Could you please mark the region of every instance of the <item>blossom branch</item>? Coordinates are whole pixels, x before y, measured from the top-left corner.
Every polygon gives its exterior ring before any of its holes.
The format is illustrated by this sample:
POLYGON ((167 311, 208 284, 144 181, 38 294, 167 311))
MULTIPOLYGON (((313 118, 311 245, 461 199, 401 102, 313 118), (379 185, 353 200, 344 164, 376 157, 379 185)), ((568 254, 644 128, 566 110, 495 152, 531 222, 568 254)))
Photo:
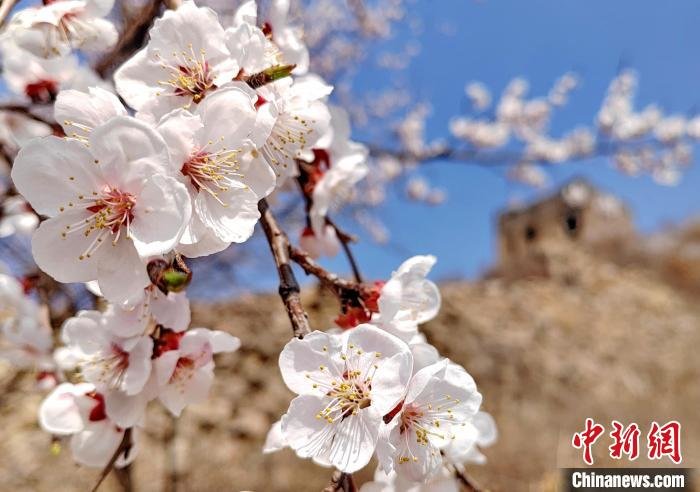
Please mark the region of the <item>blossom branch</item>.
POLYGON ((359 267, 350 247, 350 243, 356 241, 356 238, 340 229, 337 224, 327 217, 326 222, 334 229, 352 269, 355 280, 359 283, 363 283, 363 279, 359 267))
POLYGON ((355 484, 353 479, 352 474, 344 473, 336 470, 333 474, 331 480, 327 486, 321 492, 356 492, 357 488, 355 484))
POLYGON ((9 14, 12 9, 16 4, 18 0, 3 0, 0 6, 0 26, 2 26, 7 18, 9 14))
MULTIPOLYGON (((482 492, 483 489, 478 485, 478 483, 465 472, 456 465, 454 463, 450 463, 450 466, 453 470, 454 475, 457 480, 462 484, 464 489, 468 492, 482 492)), ((444 452, 440 451, 444 459, 445 455, 444 452)))
POLYGON ((266 200, 264 199, 259 202, 258 208, 261 214, 260 221, 262 225, 276 265, 280 281, 279 292, 288 314, 295 337, 302 338, 311 331, 309 325, 307 315, 301 303, 300 288, 292 269, 289 256, 290 244, 287 235, 282 231, 272 213, 266 200))
POLYGON ((131 438, 132 430, 133 429, 129 428, 125 430, 122 440, 107 464, 100 474, 97 482, 92 489, 92 492, 96 492, 114 467, 119 457, 123 452, 127 458, 132 446, 132 442, 131 438))
POLYGON ((314 275, 327 288, 336 295, 341 298, 354 295, 359 295, 362 286, 357 282, 340 278, 337 274, 330 272, 321 266, 304 250, 290 245, 289 252, 291 260, 298 264, 303 269, 307 275, 314 275))
POLYGON ((166 3, 165 0, 150 0, 129 20, 128 25, 120 37, 119 40, 112 50, 104 55, 97 63, 94 68, 97 73, 104 78, 114 67, 130 56, 141 47, 147 35, 149 28, 159 13, 161 4, 166 3))
POLYGON ((31 107, 19 104, 8 104, 6 105, 0 105, 0 112, 5 111, 17 113, 35 121, 49 126, 56 135, 63 135, 63 129, 56 122, 38 115, 32 112, 31 107))

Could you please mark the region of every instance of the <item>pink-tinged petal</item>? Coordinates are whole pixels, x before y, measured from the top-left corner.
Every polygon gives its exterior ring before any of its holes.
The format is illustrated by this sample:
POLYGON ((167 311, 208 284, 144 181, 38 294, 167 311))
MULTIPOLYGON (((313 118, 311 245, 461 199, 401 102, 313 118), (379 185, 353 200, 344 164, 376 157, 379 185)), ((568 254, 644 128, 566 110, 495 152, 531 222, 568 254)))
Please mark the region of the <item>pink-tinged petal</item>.
POLYGON ((433 364, 439 361, 441 357, 435 347, 427 343, 421 342, 409 343, 414 362, 413 367, 414 373, 425 367, 433 364))
POLYGON ((119 35, 116 28, 112 22, 106 19, 92 18, 89 21, 81 23, 72 23, 71 25, 76 31, 76 36, 80 41, 76 47, 84 51, 91 52, 103 52, 115 45, 119 35))
POLYGON ((454 437, 444 448, 444 452, 448 459, 456 463, 461 463, 465 462, 475 449, 479 435, 478 431, 471 422, 467 422, 453 429, 454 437))
POLYGON ((372 325, 362 324, 344 334, 345 343, 346 347, 359 347, 364 352, 375 357, 376 371, 372 380, 372 407, 383 415, 389 413, 403 398, 412 373, 412 356, 407 345, 399 339, 372 325))
POLYGON ((96 87, 90 87, 87 92, 75 90, 64 90, 58 93, 54 107, 54 115, 57 122, 61 124, 67 136, 74 137, 86 138, 89 133, 86 128, 92 129, 104 123, 114 116, 127 116, 126 110, 117 97, 109 91, 96 87))
POLYGON ((243 176, 242 180, 256 195, 259 198, 264 198, 274 191, 276 184, 276 177, 274 172, 262 159, 253 158, 251 152, 241 156, 240 163, 240 171, 243 176))
POLYGON ((139 256, 132 242, 122 236, 116 245, 110 242, 101 248, 102 256, 98 265, 97 277, 99 286, 105 298, 111 302, 120 305, 130 301, 137 295, 142 295, 144 288, 150 284, 150 280, 146 272, 146 266, 139 256))
POLYGON ((236 188, 231 187, 228 191, 220 192, 216 198, 209 193, 202 191, 198 194, 194 202, 195 213, 208 229, 212 231, 220 241, 241 243, 250 238, 254 231, 255 226, 260 216, 257 206, 258 198, 250 189, 246 189, 244 184, 240 182, 240 187, 236 188), (222 201, 226 206, 221 205, 222 201))
POLYGON ((190 303, 185 293, 170 293, 164 296, 161 292, 156 292, 151 296, 150 307, 151 313, 158 323, 165 327, 177 332, 183 331, 189 327, 191 319, 190 303))
POLYGON ((93 192, 100 190, 102 185, 97 168, 94 164, 94 158, 85 146, 77 141, 50 136, 33 140, 22 148, 15 159, 11 176, 16 187, 38 213, 52 217, 60 214, 61 209, 68 210, 72 204, 77 204, 80 200, 79 196, 89 196, 93 192))
POLYGON ((473 418, 472 423, 478 431, 479 435, 477 442, 479 446, 486 447, 493 445, 498 440, 498 430, 495 421, 491 415, 487 412, 479 411, 473 418))
POLYGON ((113 7, 115 0, 86 0, 85 5, 85 13, 91 16, 96 17, 106 17, 111 11, 113 7))
POLYGON ((131 233, 134 244, 141 257, 153 256, 168 252, 177 245, 191 216, 191 207, 189 194, 185 186, 173 178, 155 175, 145 182, 137 205, 134 210, 134 219, 131 225, 131 233))
POLYGON ((171 351, 167 351, 158 357, 153 362, 153 368, 156 378, 156 382, 159 388, 165 387, 169 382, 175 371, 177 363, 180 357, 179 351, 175 350, 171 351))
POLYGON ((89 140, 91 152, 99 162, 99 168, 109 184, 116 187, 121 191, 132 193, 138 196, 145 181, 156 175, 164 175, 173 174, 166 143, 157 131, 151 126, 132 117, 124 116, 119 116, 110 119, 105 123, 97 127, 90 133, 89 140))
POLYGON ((246 139, 250 139, 255 128, 257 113, 254 105, 257 100, 256 93, 243 82, 231 82, 205 98, 197 107, 197 113, 201 118, 204 125, 198 134, 199 143, 205 143, 209 141, 220 142, 225 147, 230 150, 242 149, 246 139))
MULTIPOLYGON (((186 50, 191 46, 194 54, 198 55, 204 50, 208 61, 223 59, 230 55, 225 46, 225 33, 219 21, 218 16, 212 9, 205 7, 197 7, 193 1, 185 1, 178 9, 166 11, 161 18, 156 20, 150 32, 150 41, 148 47, 151 52, 160 51, 162 56, 167 59, 174 49, 186 50)), ((228 79, 231 80, 235 73, 228 79)))
POLYGON ((241 340, 223 331, 216 330, 212 330, 209 335, 213 353, 232 352, 237 351, 241 345, 241 340))
POLYGON ((42 428, 47 432, 57 435, 68 435, 80 431, 84 428, 84 424, 79 407, 76 402, 76 395, 83 394, 94 389, 93 385, 85 384, 74 385, 69 383, 62 383, 53 390, 44 400, 39 409, 39 422, 42 428))
POLYGON ((120 387, 126 394, 133 395, 142 391, 151 374, 152 367, 151 356, 153 352, 153 339, 147 336, 144 336, 139 338, 134 347, 129 350, 129 358, 128 367, 124 373, 123 381, 121 382, 120 387))
POLYGON ((149 399, 146 393, 139 393, 135 395, 128 395, 120 391, 110 391, 105 394, 105 407, 106 413, 110 420, 120 427, 125 428, 133 427, 143 421, 146 407, 149 399))
POLYGON ((328 386, 333 378, 337 376, 333 371, 331 355, 339 349, 338 338, 319 331, 314 331, 300 340, 295 338, 288 342, 279 357, 279 365, 284 382, 290 390, 298 394, 324 395, 326 390, 322 387, 328 386), (329 384, 323 385, 318 382, 325 382, 329 384))
POLYGON ((97 311, 79 311, 77 315, 66 320, 62 328, 62 341, 66 344, 78 348, 85 355, 90 355, 96 353, 102 349, 107 342, 108 334, 103 326, 101 313, 97 311))
POLYGON ((245 23, 246 24, 257 25, 257 5, 255 0, 248 0, 241 4, 238 8, 234 14, 233 25, 237 26, 245 23))
MULTIPOLYGON (((187 231, 183 235, 182 241, 176 248, 179 253, 189 258, 194 258, 211 255, 223 251, 229 247, 231 243, 219 239, 214 232, 203 226, 205 232, 197 236, 195 241, 191 235, 187 243, 184 241, 187 231)), ((190 224, 195 220, 195 215, 193 215, 190 224)))
POLYGON ((102 256, 105 246, 100 247, 96 252, 88 257, 86 252, 97 235, 94 231, 88 238, 80 230, 66 234, 67 226, 79 224, 91 215, 87 210, 72 210, 42 222, 34 234, 32 240, 32 254, 38 266, 44 271, 60 282, 66 283, 77 282, 84 282, 96 279, 98 259, 102 256))
POLYGON ((326 458, 339 470, 349 473, 359 470, 370 461, 376 446, 381 418, 370 407, 344 419, 329 423, 324 419, 319 419, 315 417, 326 405, 326 398, 308 395, 300 395, 293 399, 287 414, 282 423, 283 433, 290 445, 301 458, 320 457, 326 458))
POLYGON ((443 373, 449 362, 448 358, 442 360, 426 367, 416 372, 411 379, 409 387, 406 395, 405 402, 410 403, 414 401, 425 390, 427 385, 434 381, 438 373, 443 373))
POLYGON ((204 401, 208 398, 209 391, 213 382, 213 369, 211 364, 200 369, 194 370, 190 377, 175 381, 160 390, 159 399, 163 404, 173 415, 179 416, 186 405, 200 403, 204 401))
POLYGON ((121 442, 124 431, 119 431, 114 424, 108 420, 103 420, 96 423, 92 423, 84 430, 73 435, 70 445, 74 460, 80 464, 90 467, 100 468, 105 466, 114 453, 121 442))
POLYGON ((438 449, 428 444, 424 444, 417 436, 413 429, 401 433, 401 426, 395 426, 390 435, 389 440, 396 445, 396 451, 394 457, 393 469, 396 471, 397 475, 413 482, 424 482, 431 478, 440 468, 442 464, 442 457, 438 449))
POLYGON ((127 103, 130 106, 138 111, 151 100, 157 97, 157 93, 161 91, 158 81, 162 79, 162 70, 158 64, 153 60, 149 60, 148 50, 145 48, 139 51, 129 59, 115 72, 114 77, 115 86, 119 94, 127 103))
POLYGON ((194 115, 183 109, 176 109, 163 117, 159 122, 157 127, 158 131, 163 137, 168 146, 174 171, 179 174, 181 169, 196 147, 195 136, 203 127, 202 120, 198 115, 194 115))
POLYGON ((281 420, 272 424, 271 428, 268 432, 263 448, 263 454, 267 454, 278 451, 288 446, 288 443, 282 431, 282 425, 281 420))
POLYGON ((180 341, 179 351, 181 357, 186 357, 195 363, 195 367, 199 368, 211 362, 213 358, 213 350, 210 338, 210 333, 208 329, 199 328, 187 331, 180 341))

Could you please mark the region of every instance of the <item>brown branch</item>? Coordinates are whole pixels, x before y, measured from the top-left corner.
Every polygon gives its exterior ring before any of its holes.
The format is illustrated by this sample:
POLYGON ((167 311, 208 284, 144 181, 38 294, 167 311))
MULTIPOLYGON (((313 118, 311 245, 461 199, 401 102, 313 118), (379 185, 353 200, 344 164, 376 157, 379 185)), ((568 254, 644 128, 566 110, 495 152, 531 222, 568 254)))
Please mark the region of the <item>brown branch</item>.
POLYGON ((61 136, 64 134, 62 127, 56 123, 56 122, 35 114, 31 111, 31 107, 19 104, 8 104, 4 105, 0 105, 0 111, 5 111, 17 113, 35 121, 42 123, 50 127, 55 134, 61 136))
POLYGON ((96 492, 105 479, 113 469, 119 457, 122 453, 127 457, 132 446, 131 433, 132 435, 132 428, 126 429, 122 440, 107 464, 100 474, 97 482, 92 489, 92 492, 96 492))
POLYGON ((150 0, 131 18, 126 22, 126 26, 119 39, 116 45, 97 62, 94 68, 99 75, 104 78, 109 74, 116 65, 120 64, 140 48, 143 44, 153 21, 158 15, 160 11, 161 0, 150 0))
POLYGON ((468 492, 482 492, 482 490, 478 484, 474 480, 474 479, 469 476, 464 472, 461 471, 455 467, 454 474, 458 481, 462 484, 464 489, 468 492))
POLYGON ((328 217, 326 217, 326 221, 335 231, 350 265, 356 282, 360 283, 364 282, 359 267, 350 247, 350 242, 356 242, 356 238, 340 229, 335 222, 328 217))
POLYGON ((289 246, 289 252, 291 260, 298 264, 303 269, 307 275, 312 275, 319 279, 321 283, 339 297, 341 298, 359 294, 361 290, 361 285, 356 282, 340 278, 337 274, 330 272, 321 266, 305 251, 293 246, 289 246))
MULTIPOLYGON (((533 162, 543 165, 555 166, 560 164, 555 162, 528 158, 524 151, 512 150, 486 150, 474 148, 445 148, 438 150, 429 150, 423 153, 417 153, 402 149, 394 149, 370 143, 364 143, 367 147, 371 156, 376 157, 392 157, 400 161, 411 163, 430 163, 443 161, 489 167, 509 166, 521 162, 533 162)), ((599 141, 590 153, 571 156, 566 162, 577 162, 584 161, 598 157, 608 157, 622 151, 638 151, 646 147, 651 146, 658 150, 666 149, 670 145, 651 139, 644 139, 633 141, 599 141)))
POLYGON ((311 331, 309 325, 307 315, 301 303, 300 288, 292 269, 290 262, 290 245, 287 235, 282 231, 272 213, 266 200, 264 199, 259 202, 258 207, 261 214, 260 220, 272 253, 277 269, 280 281, 279 286, 279 292, 288 314, 295 337, 302 338, 311 331))
POLYGON ((17 4, 18 0, 2 0, 2 3, 0 5, 0 26, 2 26, 7 18, 13 7, 17 4))
POLYGON ((114 471, 115 476, 120 485, 123 492, 133 492, 132 468, 130 463, 122 468, 115 468, 114 471))
POLYGON ((456 465, 447 460, 443 451, 441 451, 441 456, 442 454, 444 460, 450 465, 447 467, 452 469, 455 477, 462 485, 466 492, 483 492, 483 490, 476 481, 465 472, 456 465))
POLYGON ((336 470, 333 474, 329 483, 321 492, 357 492, 357 488, 355 484, 353 479, 352 474, 344 473, 336 470))

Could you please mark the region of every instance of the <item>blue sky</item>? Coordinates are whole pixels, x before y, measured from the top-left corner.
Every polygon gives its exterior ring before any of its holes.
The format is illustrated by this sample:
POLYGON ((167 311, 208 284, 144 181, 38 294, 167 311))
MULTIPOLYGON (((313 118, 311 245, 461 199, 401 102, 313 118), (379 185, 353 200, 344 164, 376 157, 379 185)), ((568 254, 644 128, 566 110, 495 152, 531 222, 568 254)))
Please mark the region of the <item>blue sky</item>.
MULTIPOLYGON (((544 95, 557 77, 569 70, 579 73, 583 84, 573 93, 569 104, 554 117, 552 132, 555 136, 578 125, 591 125, 610 81, 621 65, 635 69, 640 77, 637 106, 656 102, 667 112, 688 113, 700 108, 700 60, 697 54, 700 38, 697 22, 700 17, 700 1, 657 2, 588 0, 502 0, 496 1, 442 0, 417 2, 410 7, 410 14, 422 18, 423 32, 417 36, 422 49, 409 68, 397 75, 397 83, 409 88, 416 97, 430 101, 433 111, 428 127, 429 138, 445 136, 448 121, 464 104, 464 84, 472 79, 484 82, 498 94, 513 76, 522 76, 530 82, 531 94, 544 95)), ((408 203, 398 189, 377 213, 393 234, 390 246, 376 246, 365 238, 355 249, 365 272, 370 278, 387 276, 404 258, 412 254, 433 253, 439 258, 433 276, 438 279, 461 277, 474 278, 494 261, 495 247, 494 219, 511 198, 534 198, 538 192, 509 182, 498 171, 453 163, 433 163, 420 170, 432 183, 444 187, 450 196, 445 205, 437 207, 408 203)), ((648 232, 700 213, 700 168, 692 165, 678 187, 662 187, 647 177, 630 178, 615 171, 607 159, 598 158, 575 164, 567 164, 552 170, 553 186, 580 175, 620 197, 630 206, 639 229, 648 232)), ((356 85, 362 90, 379 89, 387 82, 368 66, 356 85)), ((346 272, 343 257, 325 262, 328 266, 346 272)), ((401 33, 387 44, 389 50, 405 42, 407 33, 401 33)))
MULTIPOLYGON (((419 0, 408 4, 409 17, 420 19, 423 28, 417 35, 405 26, 397 30, 397 36, 377 47, 360 68, 355 88, 361 92, 387 88, 387 72, 373 65, 373 58, 384 50, 399 51, 409 38, 418 40, 422 49, 405 71, 391 73, 393 83, 408 88, 417 100, 430 101, 433 111, 428 126, 428 139, 446 136, 448 120, 465 106, 464 84, 472 79, 484 82, 497 95, 515 75, 528 79, 533 95, 544 95, 558 76, 572 70, 583 79, 566 108, 557 112, 551 129, 554 136, 579 125, 591 125, 610 81, 621 65, 635 69, 640 77, 637 107, 656 102, 668 112, 689 113, 700 109, 700 30, 696 28, 700 13, 700 3, 694 0, 654 1, 624 0, 419 0)), ((430 253, 439 257, 433 278, 475 278, 495 260, 495 218, 512 198, 533 199, 539 192, 507 181, 500 171, 461 164, 436 162, 425 166, 417 172, 447 191, 449 198, 443 206, 432 207, 407 201, 399 188, 393 189, 386 204, 374 212, 392 233, 390 245, 376 245, 360 231, 361 241, 354 249, 367 279, 387 277, 407 256, 430 253)), ((606 158, 552 168, 553 187, 575 176, 584 176, 602 188, 622 198, 630 206, 639 229, 646 233, 700 214, 700 167, 691 166, 678 187, 662 187, 647 177, 629 178, 614 170, 606 158)), ((274 288, 276 280, 271 263, 266 256, 239 272, 239 285, 262 289, 274 288)), ((348 272, 346 260, 341 256, 322 263, 340 273, 348 272)))

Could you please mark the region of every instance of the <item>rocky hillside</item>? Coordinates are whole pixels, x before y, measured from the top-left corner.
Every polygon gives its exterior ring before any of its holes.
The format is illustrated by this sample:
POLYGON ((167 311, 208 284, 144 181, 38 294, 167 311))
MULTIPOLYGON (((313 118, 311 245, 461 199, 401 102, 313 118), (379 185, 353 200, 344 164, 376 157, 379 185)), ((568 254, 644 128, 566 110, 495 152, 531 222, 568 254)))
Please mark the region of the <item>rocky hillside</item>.
MULTIPOLYGON (((490 462, 471 471, 482 485, 495 491, 553 490, 558 468, 581 465, 580 455, 570 446, 571 434, 581 429, 585 417, 591 416, 608 426, 611 419, 637 423, 646 431, 651 420, 683 422, 684 466, 700 467, 700 356, 700 307, 687 290, 679 290, 653 269, 631 266, 621 267, 575 249, 556 261, 548 276, 521 280, 490 279, 474 283, 452 283, 441 286, 445 302, 439 317, 424 327, 426 335, 442 352, 465 366, 476 380, 484 396, 484 408, 494 415, 500 431, 499 443, 485 452, 490 462)), ((261 295, 222 305, 196 305, 195 324, 229 331, 244 340, 243 350, 218 360, 216 386, 208 403, 187 410, 177 426, 157 407, 149 414, 149 427, 139 443, 141 453, 132 471, 136 491, 163 491, 166 477, 175 473, 183 490, 319 491, 330 473, 286 452, 265 456, 259 452, 269 426, 284 410, 290 398, 278 374, 276 358, 291 332, 277 296, 261 295)), ((15 374, 9 366, 0 366, 0 490, 64 492, 89 489, 98 473, 74 466, 68 450, 52 455, 50 439, 37 428, 35 413, 42 396, 34 391, 32 377, 15 374)), ((304 295, 315 328, 327 328, 337 308, 335 300, 311 290, 304 295)), ((596 457, 604 464, 607 444, 599 440, 596 457)), ((103 490, 119 490, 111 476, 103 490)), ((359 483, 368 478, 372 470, 357 475, 359 483)))

